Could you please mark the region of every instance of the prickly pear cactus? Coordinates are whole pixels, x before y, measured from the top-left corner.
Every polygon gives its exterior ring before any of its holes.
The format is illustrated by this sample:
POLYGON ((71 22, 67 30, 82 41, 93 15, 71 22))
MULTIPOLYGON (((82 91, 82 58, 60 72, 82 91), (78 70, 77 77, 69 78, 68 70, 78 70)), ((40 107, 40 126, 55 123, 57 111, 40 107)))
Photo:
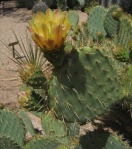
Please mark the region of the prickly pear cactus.
POLYGON ((126 49, 121 47, 117 47, 113 50, 113 54, 115 58, 121 62, 125 62, 129 63, 131 61, 130 58, 130 54, 129 50, 126 49))
POLYGON ((44 91, 45 90, 39 89, 35 89, 27 87, 24 86, 24 88, 28 89, 27 90, 23 89, 21 89, 21 93, 19 95, 18 99, 20 107, 28 109, 30 111, 36 111, 38 112, 43 111, 48 109, 46 109, 47 105, 46 100, 46 95, 44 91))
POLYGON ((43 116, 42 117, 42 127, 47 137, 58 141, 59 142, 64 144, 68 144, 69 142, 67 135, 67 130, 65 125, 63 121, 57 120, 53 114, 53 113, 50 112, 48 113, 43 116))
POLYGON ((132 13, 131 9, 132 5, 131 1, 132 2, 131 0, 98 0, 99 4, 105 7, 109 7, 108 8, 114 5, 116 5, 122 8, 123 10, 124 11, 125 11, 131 14, 132 13))
MULTIPOLYGON (((22 146, 24 143, 25 134, 25 130, 24 125, 21 120, 15 113, 8 110, 0 110, 0 120, 1 118, 0 125, 0 134, 1 136, 5 136, 9 138, 13 141, 15 142, 20 146, 22 146)), ((4 139, 3 141, 5 141, 4 139)))
POLYGON ((116 135, 118 134, 108 132, 106 131, 102 131, 96 130, 94 131, 89 133, 84 136, 83 135, 80 139, 80 143, 83 147, 83 149, 97 149, 97 147, 98 145, 98 148, 103 149, 130 149, 130 148, 127 142, 122 141, 122 140, 121 136, 116 135), (95 141, 96 139, 96 143, 92 143, 95 141))
POLYGON ((20 145, 19 147, 18 144, 11 139, 7 137, 4 136, 0 136, 0 149, 20 149, 20 145))
POLYGON ((29 117, 25 111, 20 109, 18 113, 18 115, 22 120, 25 126, 27 132, 28 132, 33 136, 36 134, 32 123, 29 117))
POLYGON ((83 23, 75 29, 71 37, 72 37, 72 45, 77 48, 78 48, 89 45, 90 38, 89 33, 87 26, 87 25, 85 22, 83 23))
POLYGON ((42 71, 42 68, 38 67, 37 68, 34 64, 28 63, 27 64, 23 64, 22 67, 20 67, 18 71, 20 75, 20 77, 23 83, 24 83, 33 87, 34 88, 43 88, 46 83, 46 77, 45 79, 44 75, 42 71))
POLYGON ((120 27, 119 31, 118 40, 119 44, 124 47, 124 48, 130 50, 128 49, 132 48, 132 21, 131 17, 123 16, 122 18, 121 16, 120 23, 120 27))
POLYGON ((79 137, 80 125, 77 123, 66 123, 68 134, 68 136, 78 138, 79 137))
POLYGON ((40 89, 43 88, 44 88, 44 85, 45 87, 47 80, 46 82, 46 78, 45 78, 43 73, 42 70, 36 69, 35 72, 31 73, 33 74, 28 78, 27 79, 26 84, 32 86, 34 88, 35 88, 39 89, 40 87, 40 89))
POLYGON ((37 138, 32 140, 23 148, 26 149, 59 149, 59 146, 62 145, 58 142, 54 140, 50 140, 42 138, 37 138))
POLYGON ((85 3, 85 0, 78 0, 80 9, 84 7, 85 3))
POLYGON ((107 54, 106 50, 96 49, 88 47, 83 47, 82 49, 77 51, 73 51, 65 58, 65 62, 63 66, 57 69, 57 67, 53 78, 50 82, 49 93, 50 108, 55 110, 55 113, 59 119, 64 119, 68 122, 73 122, 77 121, 84 124, 87 120, 95 118, 95 117, 104 113, 115 103, 119 101, 122 97, 120 89, 120 84, 118 81, 116 68, 114 67, 115 63, 111 56, 109 51, 107 54))
POLYGON ((120 19, 122 15, 123 12, 121 8, 117 8, 116 10, 112 12, 112 16, 115 20, 120 21, 120 19))
POLYGON ((94 7, 98 5, 98 2, 96 0, 92 0, 88 1, 90 0, 85 0, 85 4, 84 11, 85 13, 89 14, 90 12, 93 8, 94 7))
POLYGON ((125 93, 127 101, 126 99, 126 102, 128 102, 132 103, 132 91, 131 93, 132 88, 131 83, 132 85, 132 65, 130 64, 128 64, 127 67, 124 68, 121 73, 123 77, 122 76, 123 90, 124 94, 125 93))
POLYGON ((111 7, 110 7, 106 15, 104 22, 104 26, 106 31, 110 37, 112 37, 118 33, 119 25, 119 21, 115 20, 112 15, 112 13, 118 9, 118 7, 117 6, 113 6, 111 7))
POLYGON ((106 9, 101 6, 97 6, 93 8, 90 13, 87 20, 88 29, 91 37, 94 39, 98 39, 98 34, 96 33, 100 32, 102 34, 102 38, 104 38, 106 36, 106 32, 104 28, 104 21, 106 14, 106 9))
POLYGON ((79 14, 78 16, 77 12, 73 11, 69 11, 68 16, 69 21, 73 29, 75 29, 77 27, 79 20, 79 14))

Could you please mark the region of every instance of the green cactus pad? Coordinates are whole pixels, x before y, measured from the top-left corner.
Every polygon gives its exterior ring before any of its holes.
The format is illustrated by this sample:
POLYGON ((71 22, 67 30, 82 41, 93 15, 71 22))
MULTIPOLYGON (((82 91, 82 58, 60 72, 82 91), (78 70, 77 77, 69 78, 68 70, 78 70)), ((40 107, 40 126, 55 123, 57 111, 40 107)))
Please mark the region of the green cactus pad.
POLYGON ((0 110, 0 135, 3 135, 8 137, 19 145, 22 146, 24 142, 25 134, 25 129, 23 124, 20 118, 14 113, 8 110, 0 110))
POLYGON ((85 3, 85 0, 78 0, 80 7, 80 9, 84 7, 85 3))
POLYGON ((69 11, 68 16, 69 21, 73 29, 75 29, 77 27, 79 20, 79 16, 76 11, 69 11))
POLYGON ((66 146, 62 145, 60 145, 60 147, 59 145, 57 149, 68 149, 66 146))
POLYGON ((45 99, 42 98, 44 97, 40 96, 42 95, 33 91, 31 94, 30 99, 28 101, 26 106, 23 107, 26 108, 30 110, 31 111, 35 111, 40 112, 46 110, 45 107, 46 106, 45 103, 45 99))
POLYGON ((110 7, 106 15, 104 22, 104 26, 106 31, 110 37, 112 37, 117 34, 119 27, 119 21, 115 20, 112 16, 112 13, 119 7, 115 6, 111 6, 113 7, 110 7))
POLYGON ((59 149, 60 143, 58 143, 58 142, 54 140, 50 140, 42 138, 36 138, 38 139, 34 139, 29 142, 24 148, 25 149, 59 149))
POLYGON ((68 136, 73 137, 78 137, 79 136, 80 126, 78 123, 66 123, 68 130, 67 128, 68 134, 68 136))
POLYGON ((90 40, 89 32, 87 27, 87 23, 85 22, 86 23, 82 23, 74 32, 73 38, 74 44, 75 47, 78 48, 88 45, 88 41, 90 40))
POLYGON ((29 117, 25 111, 23 110, 19 110, 18 114, 19 116, 22 120, 25 125, 26 130, 33 136, 36 134, 32 123, 29 117))
POLYGON ((14 141, 9 138, 4 136, 0 136, 0 149, 20 149, 20 148, 14 141))
POLYGON ((132 89, 132 84, 131 86, 132 80, 132 65, 131 64, 129 65, 123 69, 122 73, 121 73, 123 77, 122 78, 123 89, 123 93, 124 93, 127 100, 126 101, 125 99, 126 103, 131 101, 131 106, 132 104, 132 91, 131 93, 132 89))
POLYGON ((132 22, 131 18, 127 17, 128 16, 123 16, 120 20, 120 27, 119 31, 118 40, 119 44, 128 50, 131 48, 132 48, 132 22))
POLYGON ((20 107, 28 109, 30 111, 35 111, 40 112, 46 110, 47 110, 47 103, 46 99, 47 99, 46 95, 46 91, 43 89, 35 89, 29 85, 29 86, 25 84, 22 84, 20 87, 20 92, 21 90, 22 94, 20 94, 19 98, 18 98, 20 106, 20 107))
POLYGON ((121 62, 130 62, 130 60, 129 51, 121 47, 117 48, 116 49, 113 53, 114 57, 121 62))
POLYGON ((75 51, 69 54, 65 60, 65 64, 61 68, 57 69, 53 78, 50 82, 49 94, 50 108, 53 108, 55 110, 55 114, 60 118, 64 119, 69 122, 73 122, 77 121, 81 123, 85 122, 90 119, 92 119, 104 113, 115 103, 119 101, 122 97, 120 89, 120 84, 117 77, 117 71, 114 67, 115 63, 114 59, 110 55, 111 53, 104 50, 93 49, 89 47, 85 47, 81 49, 83 50, 75 51))
POLYGON ((31 75, 29 79, 28 77, 28 81, 27 79, 26 84, 32 86, 34 88, 43 88, 46 83, 46 78, 44 76, 43 72, 41 70, 37 69, 36 70, 32 75, 32 77, 31 75))
POLYGON ((56 119, 55 118, 51 112, 48 113, 43 116, 42 117, 42 127, 47 137, 53 139, 57 140, 57 141, 62 143, 64 144, 68 144, 68 140, 69 142, 67 135, 67 130, 65 125, 64 122, 61 121, 56 119))
POLYGON ((98 39, 97 33, 99 32, 102 33, 102 37, 103 39, 106 35, 106 32, 104 28, 104 21, 106 14, 106 9, 104 7, 100 6, 97 6, 93 8, 90 13, 87 20, 88 28, 90 35, 93 39, 98 39))
MULTIPOLYGON (((28 109, 30 111, 35 111, 40 112, 46 110, 47 110, 47 106, 46 95, 43 89, 38 89, 28 88, 27 86, 27 91, 24 92, 24 94, 20 95, 18 99, 19 101, 20 107, 28 109)), ((24 88, 23 88, 24 91, 26 89, 24 88)), ((22 88, 20 89, 22 90, 22 88)))
POLYGON ((107 132, 108 131, 103 131, 95 130, 95 131, 88 133, 84 136, 83 135, 80 139, 80 144, 81 144, 83 149, 98 149, 96 148, 101 149, 130 149, 130 148, 127 142, 122 141, 121 137, 115 134, 107 132), (95 142, 96 140, 96 144, 95 142))

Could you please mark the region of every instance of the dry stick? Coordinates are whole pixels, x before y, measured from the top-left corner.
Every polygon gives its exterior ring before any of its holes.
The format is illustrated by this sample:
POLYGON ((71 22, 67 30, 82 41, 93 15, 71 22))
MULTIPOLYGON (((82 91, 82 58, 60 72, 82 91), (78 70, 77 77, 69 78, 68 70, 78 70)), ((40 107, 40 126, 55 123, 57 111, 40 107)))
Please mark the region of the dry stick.
POLYGON ((4 79, 0 79, 0 81, 10 81, 19 80, 21 78, 17 77, 15 78, 4 79))
POLYGON ((15 45, 19 44, 18 43, 18 41, 14 42, 13 42, 8 45, 10 47, 12 47, 13 57, 14 59, 15 57, 15 45))

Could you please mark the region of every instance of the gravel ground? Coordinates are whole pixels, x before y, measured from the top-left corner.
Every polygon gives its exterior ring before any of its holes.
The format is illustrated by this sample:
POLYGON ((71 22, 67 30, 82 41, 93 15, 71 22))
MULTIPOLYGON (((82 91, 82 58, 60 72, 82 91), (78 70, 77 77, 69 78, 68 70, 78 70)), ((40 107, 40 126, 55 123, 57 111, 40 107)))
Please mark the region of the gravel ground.
MULTIPOLYGON (((15 63, 8 58, 8 56, 12 56, 11 53, 10 54, 8 50, 0 41, 0 71, 0 103, 8 104, 12 104, 17 102, 16 101, 18 90, 19 81, 17 71, 17 67, 15 63)), ((27 14, 29 18, 31 16, 31 12, 28 12, 24 14, 23 12, 25 12, 24 9, 23 10, 19 10, 14 12, 3 15, 0 16, 0 40, 1 40, 8 44, 12 42, 16 41, 14 36, 13 31, 19 36, 19 35, 22 36, 23 39, 25 39, 25 35, 24 34, 26 30, 27 22, 27 14)))

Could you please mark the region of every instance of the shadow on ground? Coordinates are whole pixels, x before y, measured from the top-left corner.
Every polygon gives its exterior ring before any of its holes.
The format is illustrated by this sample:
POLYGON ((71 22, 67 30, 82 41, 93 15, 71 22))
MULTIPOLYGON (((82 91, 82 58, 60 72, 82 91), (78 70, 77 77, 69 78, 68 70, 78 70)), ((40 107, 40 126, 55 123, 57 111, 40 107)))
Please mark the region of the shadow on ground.
POLYGON ((15 18, 17 18, 15 19, 19 18, 19 21, 26 22, 30 19, 32 15, 32 11, 30 10, 25 9, 27 8, 17 8, 16 5, 15 1, 5 1, 4 4, 5 2, 4 9, 1 4, 0 6, 0 18, 5 16, 15 18))

